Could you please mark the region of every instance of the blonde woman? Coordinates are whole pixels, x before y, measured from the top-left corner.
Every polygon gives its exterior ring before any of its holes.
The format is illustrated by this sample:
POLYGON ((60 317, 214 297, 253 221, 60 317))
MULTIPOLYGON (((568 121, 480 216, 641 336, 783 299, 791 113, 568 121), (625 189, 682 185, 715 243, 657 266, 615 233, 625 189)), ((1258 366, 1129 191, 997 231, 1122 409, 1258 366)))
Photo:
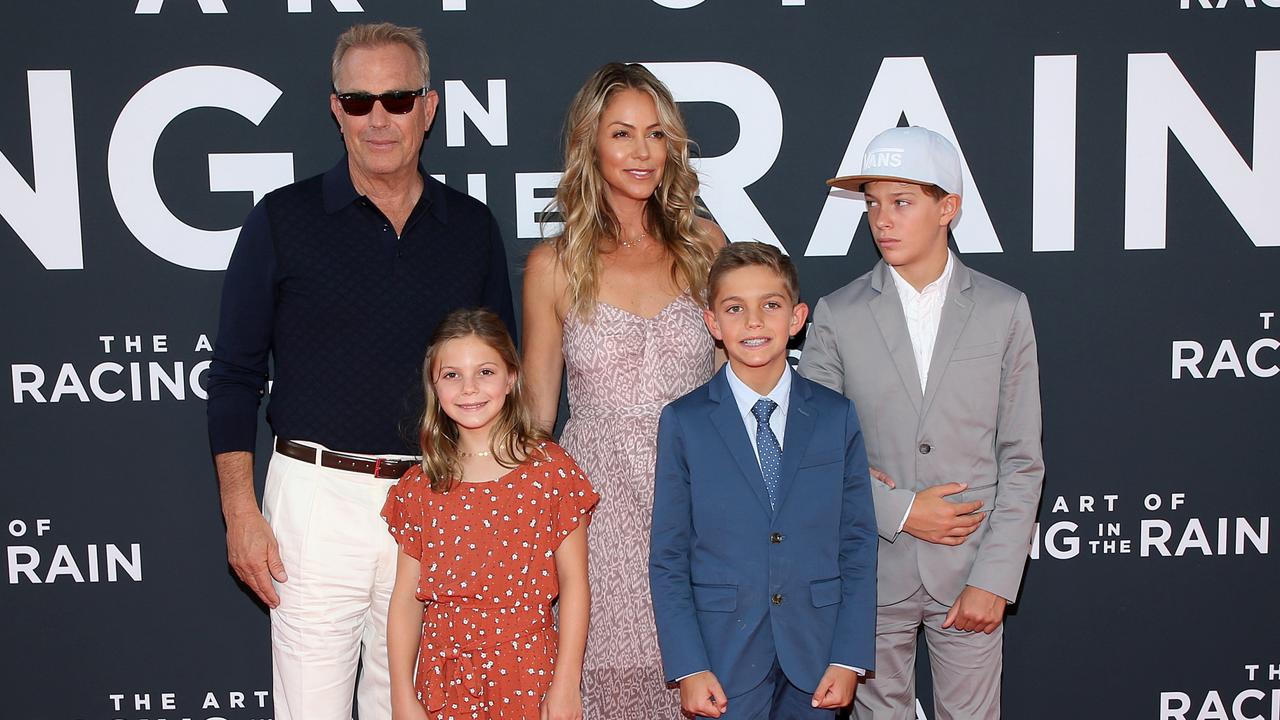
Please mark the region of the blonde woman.
POLYGON ((577 94, 565 119, 565 169, 555 198, 564 223, 562 234, 537 246, 529 255, 523 291, 524 364, 538 419, 548 431, 555 423, 562 375, 567 369, 570 415, 560 442, 586 472, 601 497, 588 538, 589 577, 593 600, 584 670, 584 715, 588 720, 681 719, 678 693, 666 686, 657 643, 647 577, 657 423, 662 406, 710 379, 715 365, 714 344, 701 318, 709 264, 726 240, 716 225, 694 215, 698 180, 689 163, 689 143, 682 118, 668 89, 641 65, 610 63, 595 72, 577 94))

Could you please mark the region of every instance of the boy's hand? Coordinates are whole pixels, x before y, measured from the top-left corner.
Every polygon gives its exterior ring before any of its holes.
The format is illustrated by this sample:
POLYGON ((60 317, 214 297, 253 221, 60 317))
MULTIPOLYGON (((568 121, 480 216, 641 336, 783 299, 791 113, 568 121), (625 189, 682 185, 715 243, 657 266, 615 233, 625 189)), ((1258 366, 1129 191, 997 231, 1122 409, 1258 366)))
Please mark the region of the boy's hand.
POLYGON ((553 681, 540 706, 539 720, 582 720, 583 715, 580 690, 567 684, 562 687, 553 681))
POLYGON ((985 517, 985 513, 975 512, 983 506, 981 500, 964 503, 955 503, 944 500, 944 497, 962 492, 967 488, 967 484, 951 482, 939 485, 917 492, 903 527, 904 531, 917 538, 931 543, 955 546, 962 544, 971 533, 975 531, 985 517))
POLYGON ((944 629, 954 626, 955 630, 991 633, 999 626, 1003 619, 1008 604, 1005 598, 976 587, 967 585, 949 610, 942 626, 944 629))
POLYGON ((719 718, 727 709, 727 698, 718 680, 711 671, 703 671, 680 680, 679 685, 682 709, 691 715, 713 718, 719 718))
POLYGON ((811 705, 816 708, 829 709, 838 709, 848 706, 852 701, 854 697, 858 680, 858 674, 850 669, 830 664, 822 677, 812 698, 811 705))

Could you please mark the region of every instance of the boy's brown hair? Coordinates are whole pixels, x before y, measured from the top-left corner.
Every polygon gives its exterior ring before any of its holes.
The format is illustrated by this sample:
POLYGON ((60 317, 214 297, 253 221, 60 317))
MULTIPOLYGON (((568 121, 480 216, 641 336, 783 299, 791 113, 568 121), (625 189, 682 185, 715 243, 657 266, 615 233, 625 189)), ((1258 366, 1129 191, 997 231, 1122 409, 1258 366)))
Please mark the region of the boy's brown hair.
POLYGON ((721 279, 730 271, 750 266, 759 266, 766 267, 782 279, 787 288, 793 303, 798 303, 800 298, 798 273, 791 259, 774 246, 758 242, 734 242, 728 244, 720 250, 711 266, 707 287, 707 306, 713 308, 721 279))
MULTIPOLYGON (((925 195, 935 201, 939 201, 946 197, 948 193, 940 187, 934 184, 911 183, 910 181, 902 180, 901 182, 917 185, 925 195)), ((868 183, 864 183, 858 187, 860 192, 865 192, 865 188, 868 183)))

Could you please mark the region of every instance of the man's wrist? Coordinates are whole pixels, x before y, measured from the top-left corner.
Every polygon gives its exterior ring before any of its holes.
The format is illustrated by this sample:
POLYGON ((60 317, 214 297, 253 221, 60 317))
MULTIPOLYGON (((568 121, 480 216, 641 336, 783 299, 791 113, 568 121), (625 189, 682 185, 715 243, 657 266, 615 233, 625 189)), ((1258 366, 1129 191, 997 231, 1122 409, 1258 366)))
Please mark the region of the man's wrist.
POLYGON ((257 517, 261 517, 261 511, 257 505, 256 500, 248 499, 242 499, 238 500, 224 502, 223 509, 224 520, 230 522, 257 517))

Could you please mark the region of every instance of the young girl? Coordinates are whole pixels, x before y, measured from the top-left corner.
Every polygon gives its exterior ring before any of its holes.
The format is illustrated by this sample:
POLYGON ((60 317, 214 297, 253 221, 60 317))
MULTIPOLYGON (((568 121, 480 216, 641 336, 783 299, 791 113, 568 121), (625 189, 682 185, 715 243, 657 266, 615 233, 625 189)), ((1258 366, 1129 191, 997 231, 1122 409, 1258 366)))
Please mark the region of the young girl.
POLYGON ((517 351, 499 318, 488 310, 458 310, 449 315, 437 329, 424 361, 425 414, 421 429, 422 465, 409 470, 390 492, 382 513, 401 550, 388 619, 388 646, 394 718, 446 720, 575 720, 581 718, 580 682, 590 603, 587 575, 586 526, 598 497, 575 462, 537 427, 522 389, 517 351), (551 602, 559 595, 559 633, 553 625, 551 602))

